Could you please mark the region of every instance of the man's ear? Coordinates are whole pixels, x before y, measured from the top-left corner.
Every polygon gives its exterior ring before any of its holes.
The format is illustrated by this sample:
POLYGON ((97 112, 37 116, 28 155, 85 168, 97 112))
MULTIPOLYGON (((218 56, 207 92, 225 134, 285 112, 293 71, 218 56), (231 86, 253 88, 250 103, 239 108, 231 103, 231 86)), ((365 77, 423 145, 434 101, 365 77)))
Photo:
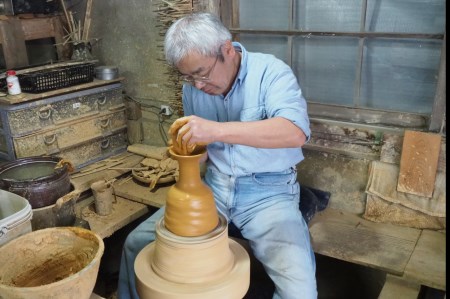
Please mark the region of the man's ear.
POLYGON ((227 56, 231 56, 234 55, 235 51, 234 47, 233 46, 231 41, 229 40, 227 40, 223 46, 222 48, 223 50, 223 54, 227 56))

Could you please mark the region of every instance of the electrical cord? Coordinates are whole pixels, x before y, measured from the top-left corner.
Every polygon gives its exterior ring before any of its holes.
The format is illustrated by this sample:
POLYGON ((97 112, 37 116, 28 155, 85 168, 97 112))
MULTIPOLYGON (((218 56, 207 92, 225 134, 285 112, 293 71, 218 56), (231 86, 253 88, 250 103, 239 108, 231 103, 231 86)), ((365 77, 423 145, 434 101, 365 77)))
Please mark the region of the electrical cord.
POLYGON ((143 108, 150 108, 148 109, 142 109, 155 114, 156 114, 158 118, 158 129, 161 137, 166 146, 168 145, 168 141, 169 139, 163 125, 165 121, 164 112, 160 107, 154 105, 148 104, 143 103, 130 96, 125 94, 125 97, 130 100, 138 104, 143 108), (150 109, 155 109, 159 110, 156 112, 150 109))

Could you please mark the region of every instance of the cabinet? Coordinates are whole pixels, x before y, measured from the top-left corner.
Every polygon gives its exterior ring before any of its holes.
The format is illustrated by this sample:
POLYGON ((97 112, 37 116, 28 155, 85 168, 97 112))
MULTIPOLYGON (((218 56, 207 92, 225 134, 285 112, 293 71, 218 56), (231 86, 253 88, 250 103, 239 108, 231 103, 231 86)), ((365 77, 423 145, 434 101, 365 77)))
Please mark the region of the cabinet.
POLYGON ((42 98, 17 104, 0 104, 0 158, 8 160, 31 156, 48 155, 58 156, 69 160, 78 168, 119 153, 127 149, 127 123, 126 110, 122 93, 122 86, 120 82, 71 92, 67 92, 70 88, 65 89, 66 93, 42 98))

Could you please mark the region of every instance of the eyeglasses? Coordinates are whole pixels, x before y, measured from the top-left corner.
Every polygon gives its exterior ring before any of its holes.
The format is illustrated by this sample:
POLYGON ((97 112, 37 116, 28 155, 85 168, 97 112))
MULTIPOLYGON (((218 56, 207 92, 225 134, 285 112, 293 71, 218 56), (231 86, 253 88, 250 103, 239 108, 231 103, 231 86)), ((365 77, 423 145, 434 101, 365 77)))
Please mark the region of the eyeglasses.
POLYGON ((181 75, 180 78, 181 80, 190 84, 195 84, 195 82, 206 82, 210 81, 210 76, 212 72, 214 69, 219 57, 219 55, 217 55, 215 61, 211 67, 207 72, 205 75, 201 76, 181 75))

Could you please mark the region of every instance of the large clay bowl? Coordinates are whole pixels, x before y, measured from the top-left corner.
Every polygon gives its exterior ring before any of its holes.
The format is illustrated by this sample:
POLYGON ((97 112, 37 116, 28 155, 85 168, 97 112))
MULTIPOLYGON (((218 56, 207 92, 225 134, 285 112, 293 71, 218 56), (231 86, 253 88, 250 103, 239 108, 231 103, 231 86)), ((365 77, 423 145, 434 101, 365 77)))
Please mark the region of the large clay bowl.
POLYGON ((102 239, 92 231, 77 227, 55 227, 34 231, 17 238, 11 241, 0 248, 0 298, 19 299, 87 299, 91 296, 97 277, 101 258, 104 251, 104 244, 102 239))

